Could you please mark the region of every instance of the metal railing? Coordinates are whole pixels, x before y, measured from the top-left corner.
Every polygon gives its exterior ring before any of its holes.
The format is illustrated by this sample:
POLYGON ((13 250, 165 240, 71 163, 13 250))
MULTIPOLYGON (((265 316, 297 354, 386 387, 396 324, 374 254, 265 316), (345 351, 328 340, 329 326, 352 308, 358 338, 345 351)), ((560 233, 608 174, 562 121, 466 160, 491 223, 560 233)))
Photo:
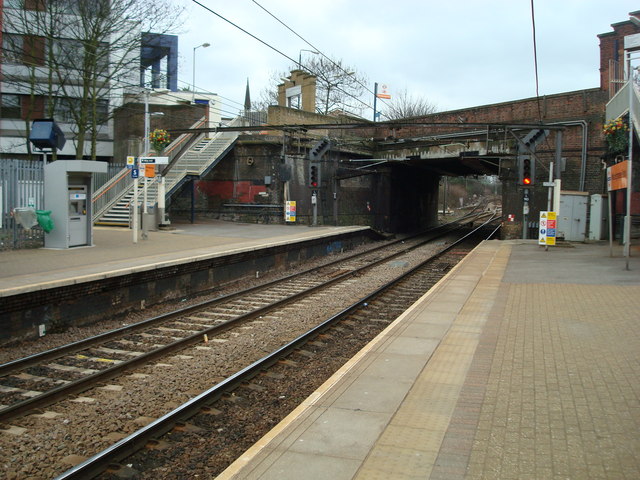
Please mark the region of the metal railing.
POLYGON ((93 203, 93 210, 92 221, 96 221, 104 212, 132 186, 133 180, 130 174, 130 170, 126 166, 121 168, 111 176, 112 177, 99 188, 94 190, 92 201, 93 203))
MULTIPOLYGON (((133 188, 133 179, 130 173, 130 169, 126 167, 112 174, 110 180, 104 184, 101 188, 94 190, 93 200, 93 216, 92 221, 95 222, 112 207, 133 188)), ((162 154, 169 157, 169 164, 165 169, 164 175, 170 168, 172 163, 178 158, 185 153, 185 149, 191 144, 190 139, 197 135, 190 133, 186 133, 179 136, 164 149, 162 154)), ((205 117, 203 117, 196 122, 189 128, 199 128, 203 126, 206 121, 205 117)))
POLYGON ((0 241, 0 250, 41 247, 44 243, 44 232, 40 227, 26 228, 19 224, 14 216, 14 209, 29 207, 36 209, 44 209, 44 170, 42 161, 16 160, 0 160, 0 210, 1 220, 0 241))

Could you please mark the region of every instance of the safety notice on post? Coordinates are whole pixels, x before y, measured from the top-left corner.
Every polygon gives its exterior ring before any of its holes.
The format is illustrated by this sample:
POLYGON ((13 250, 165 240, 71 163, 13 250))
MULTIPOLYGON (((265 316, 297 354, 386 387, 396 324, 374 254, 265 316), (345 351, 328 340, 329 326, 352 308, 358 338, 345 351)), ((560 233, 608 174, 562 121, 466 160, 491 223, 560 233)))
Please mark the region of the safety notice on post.
POLYGON ((296 201, 287 201, 285 205, 285 221, 288 222, 296 222, 296 201))
POLYGON ((548 211, 541 211, 539 221, 539 245, 556 245, 557 220, 557 216, 556 212, 548 211))

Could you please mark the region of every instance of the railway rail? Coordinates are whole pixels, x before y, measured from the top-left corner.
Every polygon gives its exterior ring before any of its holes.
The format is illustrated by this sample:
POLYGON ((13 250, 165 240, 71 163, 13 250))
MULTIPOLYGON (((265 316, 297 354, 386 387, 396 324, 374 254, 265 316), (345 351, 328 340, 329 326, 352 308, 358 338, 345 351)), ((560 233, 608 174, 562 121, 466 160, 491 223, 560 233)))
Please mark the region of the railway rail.
POLYGON ((251 288, 162 315, 93 337, 0 365, 0 422, 6 422, 35 409, 44 407, 118 376, 125 372, 209 339, 272 310, 310 295, 321 289, 346 280, 390 259, 421 246, 467 223, 485 218, 487 214, 478 214, 445 225, 429 234, 402 239, 314 268, 251 288))
MULTIPOLYGON (((125 459, 139 470, 151 469, 163 460, 155 457, 162 457, 161 448, 155 448, 166 443, 161 436, 173 432, 192 432, 201 430, 196 424, 207 424, 209 420, 193 420, 197 415, 210 417, 212 411, 217 411, 217 402, 224 398, 231 398, 240 387, 248 388, 252 395, 273 395, 264 379, 276 380, 281 377, 275 373, 269 374, 269 370, 285 364, 296 364, 302 359, 316 357, 315 350, 321 349, 328 339, 342 337, 345 328, 352 324, 375 324, 378 330, 382 329, 430 288, 451 266, 450 261, 438 261, 455 247, 459 248, 458 254, 467 252, 463 245, 471 237, 483 232, 485 238, 491 238, 496 229, 487 234, 487 225, 494 219, 490 219, 482 225, 455 242, 447 245, 434 255, 387 284, 349 306, 288 343, 229 377, 165 415, 82 463, 62 474, 58 479, 92 478, 106 471, 116 476, 126 475, 128 467, 117 464, 125 459), (145 447, 154 449, 156 455, 148 466, 145 460, 131 458, 131 453, 145 447), (261 381, 255 381, 258 375, 261 381)), ((343 265, 340 269, 329 274, 337 279, 347 275, 351 277, 359 268, 351 265, 348 273, 341 271, 348 268, 343 265)), ((251 405, 271 403, 265 398, 260 401, 245 402, 251 405)), ((315 291, 316 285, 306 285, 305 289, 315 291)), ((375 262, 389 262, 389 256, 375 262)), ((287 302, 281 298, 275 302, 287 302)), ((198 331, 198 337, 204 335, 198 331)), ((176 440, 175 433, 172 442, 176 440)))

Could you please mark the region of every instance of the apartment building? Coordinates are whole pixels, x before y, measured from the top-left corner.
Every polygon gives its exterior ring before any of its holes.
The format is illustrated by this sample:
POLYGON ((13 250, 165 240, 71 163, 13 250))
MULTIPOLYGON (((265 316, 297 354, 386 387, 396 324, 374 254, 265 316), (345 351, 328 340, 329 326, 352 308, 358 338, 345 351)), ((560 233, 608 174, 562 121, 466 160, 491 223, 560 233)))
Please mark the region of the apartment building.
POLYGON ((0 60, 0 158, 39 158, 28 140, 31 122, 35 119, 54 118, 67 138, 63 151, 58 152, 58 159, 80 158, 112 161, 114 153, 114 111, 123 105, 125 95, 142 94, 145 88, 162 88, 177 92, 177 36, 144 33, 132 22, 116 11, 119 3, 106 0, 0 0, 0 10, 2 54, 0 60))

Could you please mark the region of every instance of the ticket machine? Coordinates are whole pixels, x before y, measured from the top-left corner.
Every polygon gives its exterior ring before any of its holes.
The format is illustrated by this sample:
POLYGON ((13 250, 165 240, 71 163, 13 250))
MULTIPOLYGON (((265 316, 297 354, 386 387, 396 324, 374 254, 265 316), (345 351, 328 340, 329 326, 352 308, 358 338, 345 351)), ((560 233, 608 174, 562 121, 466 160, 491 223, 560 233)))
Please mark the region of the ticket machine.
POLYGON ((69 247, 84 245, 88 245, 87 236, 87 185, 68 185, 69 199, 69 214, 68 218, 69 234, 69 247))
POLYGON ((45 210, 50 210, 54 225, 53 231, 45 234, 45 248, 66 248, 93 245, 92 198, 92 173, 107 172, 107 164, 103 162, 80 160, 59 160, 45 165, 45 210))

